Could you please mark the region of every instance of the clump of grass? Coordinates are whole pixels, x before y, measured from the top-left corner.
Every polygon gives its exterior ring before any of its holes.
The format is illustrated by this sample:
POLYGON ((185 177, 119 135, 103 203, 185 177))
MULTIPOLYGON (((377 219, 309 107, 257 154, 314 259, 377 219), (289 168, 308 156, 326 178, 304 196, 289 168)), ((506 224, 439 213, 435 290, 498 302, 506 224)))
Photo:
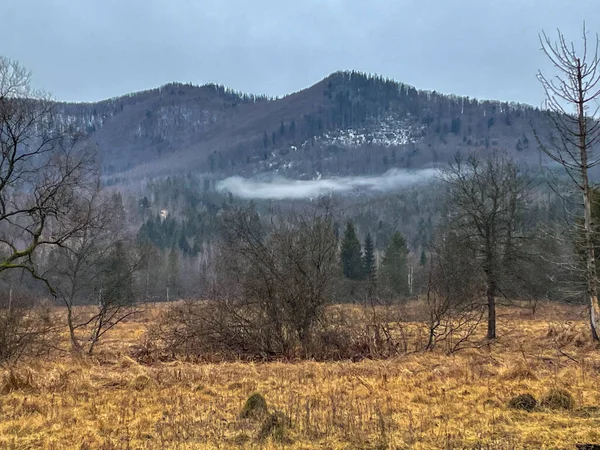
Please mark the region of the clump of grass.
POLYGON ((24 391, 33 390, 35 386, 32 373, 31 371, 26 371, 25 373, 21 373, 12 369, 3 375, 2 384, 0 389, 0 393, 7 394, 14 391, 24 391))
POLYGON ((289 425, 289 420, 282 412, 276 411, 267 416, 263 422, 259 431, 258 436, 258 441, 265 441, 270 435, 274 442, 283 443, 290 443, 291 441, 287 434, 287 429, 289 425))
POLYGON ((574 398, 571 393, 563 389, 551 389, 541 400, 541 406, 549 409, 556 410, 570 410, 574 408, 575 404, 574 398))
POLYGON ((532 394, 527 393, 525 394, 521 394, 514 397, 509 400, 508 405, 509 408, 514 409, 524 410, 529 412, 533 411, 536 407, 538 402, 532 394))
POLYGON ((588 418, 596 418, 600 417, 600 407, 598 406, 581 406, 583 407, 576 408, 573 412, 577 417, 588 418))
POLYGON ((132 381, 131 386, 134 390, 140 391, 144 390, 150 386, 151 386, 152 382, 151 378, 147 375, 143 374, 139 375, 132 381))
POLYGON ((233 444, 240 447, 245 445, 252 439, 245 433, 240 433, 233 437, 231 441, 232 443, 233 444))
POLYGON ((510 369, 505 373, 504 372, 503 378, 507 380, 537 380, 538 378, 534 371, 530 367, 520 364, 515 366, 510 369))
POLYGON ((502 406, 502 405, 498 400, 491 398, 487 398, 483 403, 484 407, 489 408, 498 408, 502 406))
POLYGON ((243 408, 239 415, 240 419, 246 419, 259 420, 263 418, 267 414, 268 410, 266 401, 264 397, 259 393, 254 393, 247 399, 243 408))
POLYGON ((421 393, 417 393, 413 395, 412 394, 411 401, 412 403, 416 403, 427 404, 429 400, 427 396, 425 394, 421 393))

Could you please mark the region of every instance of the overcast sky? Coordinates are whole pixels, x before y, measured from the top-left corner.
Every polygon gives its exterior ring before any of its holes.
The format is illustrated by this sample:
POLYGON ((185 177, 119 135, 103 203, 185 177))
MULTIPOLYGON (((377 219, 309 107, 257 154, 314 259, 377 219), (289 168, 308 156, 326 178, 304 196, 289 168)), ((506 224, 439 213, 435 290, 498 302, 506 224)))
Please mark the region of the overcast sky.
POLYGON ((33 71, 35 85, 49 91, 59 100, 92 101, 154 87, 173 81, 199 83, 216 82, 245 92, 279 96, 308 87, 336 70, 354 69, 384 75, 420 88, 481 98, 519 101, 539 106, 543 95, 534 73, 546 64, 536 34, 543 29, 553 33, 558 26, 570 39, 579 39, 584 18, 590 31, 600 31, 600 0, 12 0, 3 1, 0 31, 0 52, 23 63, 33 71))

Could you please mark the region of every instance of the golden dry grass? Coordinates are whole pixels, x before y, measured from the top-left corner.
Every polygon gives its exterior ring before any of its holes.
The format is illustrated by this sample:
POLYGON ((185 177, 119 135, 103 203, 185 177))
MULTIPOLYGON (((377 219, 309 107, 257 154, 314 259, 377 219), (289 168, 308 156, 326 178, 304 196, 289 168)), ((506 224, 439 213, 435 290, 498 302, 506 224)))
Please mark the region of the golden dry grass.
POLYGON ((534 318, 524 315, 522 310, 505 310, 499 319, 502 337, 492 346, 466 350, 450 356, 439 353, 416 353, 385 361, 335 362, 193 364, 182 361, 141 365, 128 356, 129 348, 144 333, 144 324, 156 311, 141 319, 124 324, 100 347, 96 358, 57 357, 51 360, 24 361, 15 366, 0 369, 0 448, 19 449, 208 449, 250 448, 327 449, 575 449, 575 443, 590 442, 600 443, 600 351, 588 340, 586 324, 575 309, 546 307, 534 318), (245 401, 254 391, 263 394, 271 410, 283 411, 292 424, 283 440, 257 438, 261 424, 237 418, 245 401), (575 396, 576 408, 570 411, 537 410, 530 413, 505 407, 513 395, 528 392, 539 398, 552 387, 566 388, 575 396))

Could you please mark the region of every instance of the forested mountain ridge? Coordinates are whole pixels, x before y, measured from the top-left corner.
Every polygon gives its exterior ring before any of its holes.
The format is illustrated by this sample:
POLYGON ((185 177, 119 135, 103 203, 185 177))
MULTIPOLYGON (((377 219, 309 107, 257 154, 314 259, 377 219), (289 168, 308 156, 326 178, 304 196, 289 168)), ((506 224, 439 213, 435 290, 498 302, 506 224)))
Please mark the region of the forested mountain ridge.
POLYGON ((425 91, 385 78, 354 72, 336 72, 313 86, 293 94, 276 99, 239 93, 213 84, 202 86, 172 83, 158 88, 95 103, 57 103, 57 126, 85 132, 98 147, 102 157, 104 173, 116 179, 182 173, 188 171, 248 175, 271 172, 297 178, 312 178, 321 174, 340 175, 381 173, 393 167, 414 168, 448 160, 457 152, 497 148, 516 153, 519 159, 535 159, 533 129, 545 135, 546 125, 539 109, 520 104, 494 101, 485 101, 425 91))

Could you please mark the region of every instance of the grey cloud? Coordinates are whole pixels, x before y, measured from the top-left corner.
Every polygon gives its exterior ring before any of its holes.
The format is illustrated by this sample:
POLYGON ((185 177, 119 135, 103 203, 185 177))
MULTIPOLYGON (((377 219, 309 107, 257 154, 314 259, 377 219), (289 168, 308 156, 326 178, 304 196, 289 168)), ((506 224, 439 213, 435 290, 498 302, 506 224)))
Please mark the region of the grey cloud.
POLYGON ((36 84, 62 100, 91 101, 152 87, 172 81, 203 83, 218 82, 239 90, 258 94, 283 95, 309 86, 335 70, 352 69, 378 73, 423 88, 481 98, 520 101, 540 105, 543 92, 534 75, 539 68, 550 69, 538 47, 537 34, 542 28, 550 32, 559 26, 570 39, 579 39, 582 20, 586 20, 591 31, 600 30, 600 11, 595 0, 457 0, 312 0, 294 1, 264 0, 52 0, 13 1, 3 4, 3 22, 0 32, 3 53, 22 62, 33 70, 36 84))
POLYGON ((247 199, 300 199, 320 196, 332 193, 342 193, 356 190, 377 191, 388 191, 409 186, 432 179, 438 171, 434 169, 424 169, 416 171, 412 171, 397 169, 393 169, 380 176, 362 177, 348 177, 326 178, 314 180, 292 180, 280 177, 269 181, 246 179, 238 176, 230 177, 218 183, 217 189, 230 192, 236 196, 247 199))

